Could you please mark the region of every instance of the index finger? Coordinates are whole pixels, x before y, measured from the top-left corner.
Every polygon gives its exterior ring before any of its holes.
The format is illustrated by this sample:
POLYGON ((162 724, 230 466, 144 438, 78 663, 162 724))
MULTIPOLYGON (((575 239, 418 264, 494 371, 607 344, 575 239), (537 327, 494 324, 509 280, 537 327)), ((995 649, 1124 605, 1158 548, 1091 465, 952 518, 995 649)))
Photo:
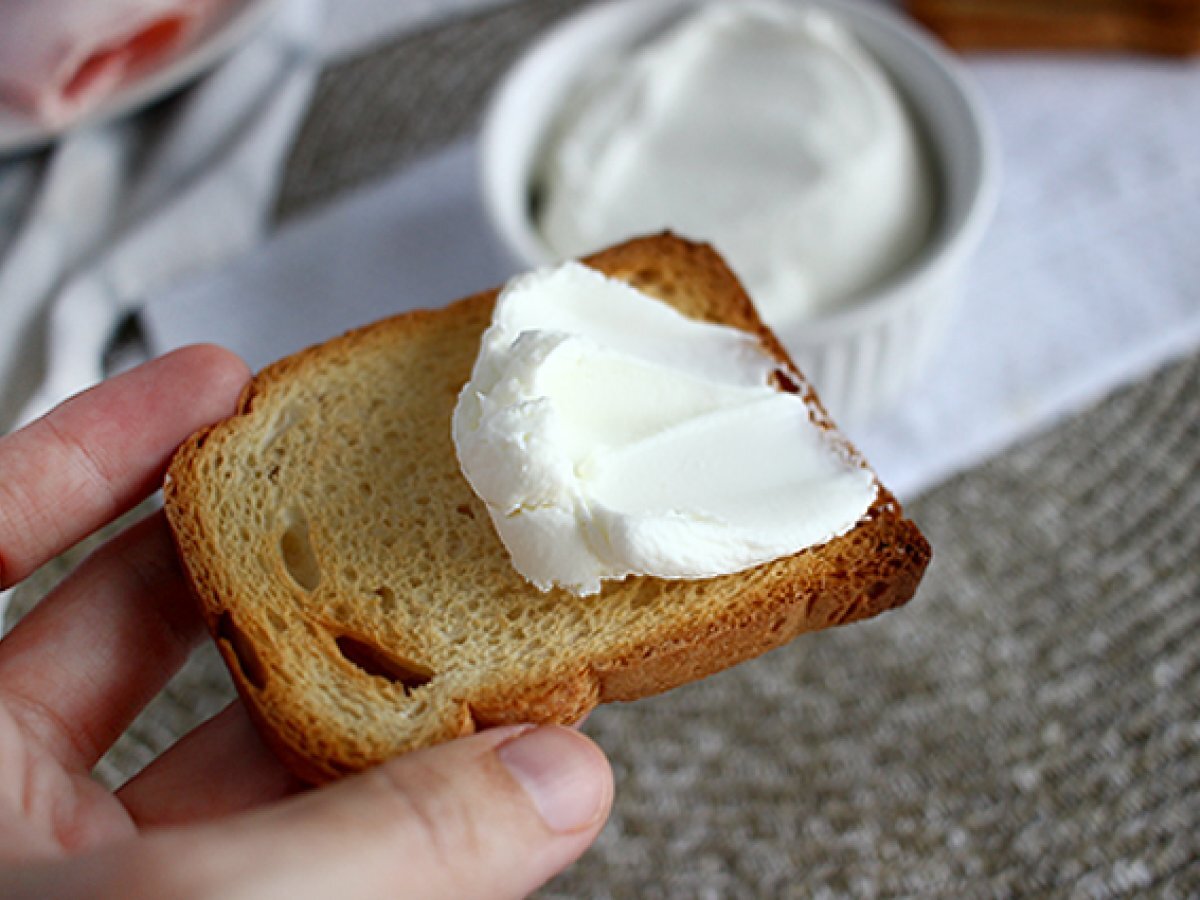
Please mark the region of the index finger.
POLYGON ((137 504, 157 488, 173 450, 195 430, 231 413, 249 371, 235 355, 216 346, 189 347, 163 356, 78 395, 20 431, 0 439, 0 588, 7 588, 86 535, 137 504))

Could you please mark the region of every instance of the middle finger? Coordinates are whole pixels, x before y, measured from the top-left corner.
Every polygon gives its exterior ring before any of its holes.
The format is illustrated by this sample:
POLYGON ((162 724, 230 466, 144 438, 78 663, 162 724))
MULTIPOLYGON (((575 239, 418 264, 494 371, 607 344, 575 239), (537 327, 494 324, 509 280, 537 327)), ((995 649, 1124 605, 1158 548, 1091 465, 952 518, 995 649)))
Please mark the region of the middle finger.
POLYGON ((28 733, 66 766, 89 771, 145 705, 181 666, 205 629, 198 611, 191 599, 161 511, 135 525, 100 548, 0 641, 0 700, 28 733))
POLYGON ((304 789, 305 785, 287 771, 261 740, 241 702, 235 701, 223 711, 194 729, 120 789, 117 795, 139 826, 181 824, 232 814, 283 798, 304 789))

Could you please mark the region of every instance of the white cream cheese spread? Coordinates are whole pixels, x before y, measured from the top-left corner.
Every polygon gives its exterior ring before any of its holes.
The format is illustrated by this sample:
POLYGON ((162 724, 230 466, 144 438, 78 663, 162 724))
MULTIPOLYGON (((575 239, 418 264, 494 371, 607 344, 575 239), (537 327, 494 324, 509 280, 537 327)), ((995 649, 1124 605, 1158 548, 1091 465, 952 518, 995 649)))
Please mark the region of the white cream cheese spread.
POLYGON ((553 252, 571 258, 633 236, 668 229, 715 244, 746 286, 765 320, 787 345, 807 319, 855 301, 897 271, 926 240, 931 218, 933 184, 918 136, 902 100, 884 71, 837 19, 800 2, 745 0, 703 5, 653 41, 599 67, 570 98, 540 163, 538 226, 553 252))
POLYGON ((778 365, 753 336, 731 328, 694 321, 632 287, 576 262, 515 277, 500 294, 470 379, 461 392, 453 418, 453 436, 462 472, 484 502, 517 571, 543 591, 558 585, 580 595, 598 592, 602 580, 641 574, 670 578, 701 578, 737 572, 826 541, 853 528, 876 497, 874 478, 813 422, 802 397, 771 386, 778 365))

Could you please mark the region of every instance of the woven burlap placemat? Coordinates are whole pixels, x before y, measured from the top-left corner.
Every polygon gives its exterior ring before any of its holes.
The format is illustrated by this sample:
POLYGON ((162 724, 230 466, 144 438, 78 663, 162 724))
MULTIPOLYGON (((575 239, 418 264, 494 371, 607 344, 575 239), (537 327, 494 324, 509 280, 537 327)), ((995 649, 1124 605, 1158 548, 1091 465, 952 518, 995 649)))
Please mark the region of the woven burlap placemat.
MULTIPOLYGON (((1200 889, 1200 354, 1116 393, 1088 411, 927 493, 909 507, 935 547, 935 561, 917 599, 905 609, 866 623, 809 636, 754 662, 658 698, 597 710, 586 726, 612 758, 619 788, 613 817, 593 851, 542 891, 544 897, 1071 896, 1196 896, 1200 889)), ((471 131, 491 84, 528 37, 576 4, 530 1, 427 30, 331 68, 322 78, 284 179, 277 215, 282 221, 471 131)), ((98 777, 118 783, 231 696, 228 679, 206 646, 103 761, 98 777)), ((38 583, 17 598, 20 608, 46 587, 38 583)))

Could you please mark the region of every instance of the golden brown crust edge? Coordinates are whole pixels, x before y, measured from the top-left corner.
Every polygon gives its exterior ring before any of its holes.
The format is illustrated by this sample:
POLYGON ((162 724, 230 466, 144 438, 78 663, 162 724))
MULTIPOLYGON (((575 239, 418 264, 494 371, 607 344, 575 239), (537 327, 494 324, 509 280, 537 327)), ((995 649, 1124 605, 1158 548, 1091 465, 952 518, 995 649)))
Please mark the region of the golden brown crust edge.
MULTIPOLYGON (((719 620, 661 636, 656 644, 615 659, 582 660, 578 670, 541 683, 500 686, 493 696, 476 698, 445 726, 443 740, 486 726, 514 722, 573 723, 601 702, 636 699, 673 688, 782 646, 802 633, 866 618, 909 601, 929 560, 930 547, 915 525, 903 517, 899 504, 881 485, 876 500, 862 522, 851 532, 807 553, 852 557, 839 546, 855 542, 870 548, 860 555, 863 572, 828 572, 811 585, 776 584, 765 594, 747 593, 719 620)), ((191 508, 186 489, 196 456, 211 436, 233 426, 237 416, 251 414, 258 397, 317 363, 331 350, 322 344, 266 367, 244 390, 235 417, 197 433, 176 453, 165 488, 168 516, 197 600, 247 709, 272 749, 295 774, 312 783, 322 783, 382 760, 362 757, 356 748, 339 746, 336 735, 298 733, 286 711, 263 707, 254 684, 254 667, 272 668, 278 661, 263 655, 263 647, 237 646, 238 636, 228 631, 228 613, 238 605, 219 575, 205 566, 203 523, 191 508)), ((586 259, 587 264, 657 294, 653 270, 643 266, 646 240, 656 241, 654 250, 713 283, 712 291, 736 300, 708 316, 759 334, 812 406, 814 418, 828 429, 832 426, 810 387, 794 369, 774 335, 762 325, 737 280, 712 249, 667 235, 629 242, 586 259)), ((420 327, 426 317, 447 315, 477 316, 489 311, 497 293, 494 289, 459 301, 445 310, 412 312, 363 327, 330 342, 341 351, 420 327)))

